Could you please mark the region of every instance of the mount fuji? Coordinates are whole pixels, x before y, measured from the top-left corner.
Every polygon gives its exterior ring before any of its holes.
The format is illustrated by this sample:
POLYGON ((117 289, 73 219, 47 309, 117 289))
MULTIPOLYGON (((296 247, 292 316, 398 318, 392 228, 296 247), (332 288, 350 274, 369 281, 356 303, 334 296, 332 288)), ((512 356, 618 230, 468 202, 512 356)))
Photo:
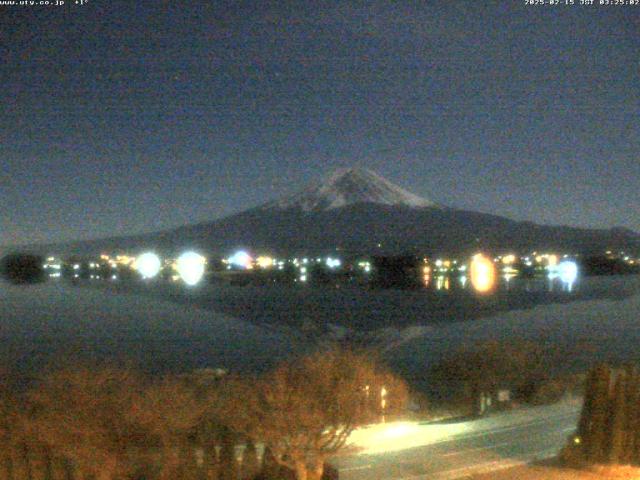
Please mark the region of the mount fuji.
POLYGON ((260 208, 265 210, 298 208, 307 212, 332 210, 350 205, 361 203, 395 206, 415 207, 416 208, 437 206, 434 202, 415 195, 369 170, 360 168, 338 169, 330 175, 321 183, 317 185, 312 185, 294 194, 266 204, 260 208))
POLYGON ((588 253, 614 249, 640 251, 640 234, 626 229, 589 229, 564 226, 549 226, 528 222, 521 222, 495 215, 451 208, 414 194, 368 170, 353 168, 334 171, 322 181, 287 196, 218 220, 147 234, 44 246, 31 248, 44 253, 87 254, 117 250, 131 252, 152 249, 168 254, 174 254, 190 247, 211 254, 227 254, 236 248, 245 248, 255 252, 290 255, 329 253, 338 250, 345 253, 374 254, 431 253, 463 254, 483 249, 494 251, 516 250, 521 251, 553 249, 562 251, 588 253))

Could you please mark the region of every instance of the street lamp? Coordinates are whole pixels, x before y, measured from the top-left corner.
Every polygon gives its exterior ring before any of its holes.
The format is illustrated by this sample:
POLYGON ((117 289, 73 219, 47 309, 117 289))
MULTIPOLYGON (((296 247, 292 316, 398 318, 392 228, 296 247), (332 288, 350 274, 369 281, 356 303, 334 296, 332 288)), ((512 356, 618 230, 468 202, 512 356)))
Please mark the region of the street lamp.
POLYGON ((387 389, 383 386, 380 393, 381 399, 382 422, 383 423, 385 423, 385 411, 387 403, 386 396, 387 398, 387 389))

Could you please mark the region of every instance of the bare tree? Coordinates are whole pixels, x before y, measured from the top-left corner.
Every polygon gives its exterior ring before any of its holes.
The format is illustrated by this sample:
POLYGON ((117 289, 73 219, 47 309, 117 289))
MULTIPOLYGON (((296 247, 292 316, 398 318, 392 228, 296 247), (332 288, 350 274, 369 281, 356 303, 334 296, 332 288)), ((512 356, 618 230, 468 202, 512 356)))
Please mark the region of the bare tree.
POLYGON ((23 424, 23 418, 22 413, 19 407, 20 401, 14 393, 15 389, 8 386, 8 374, 5 370, 0 370, 0 453, 0 467, 3 477, 9 480, 13 480, 16 471, 15 464, 15 458, 16 454, 23 444, 25 440, 25 436, 22 428, 23 424))
POLYGON ((345 446, 350 435, 358 425, 377 418, 383 407, 391 411, 402 406, 406 397, 406 388, 404 384, 378 366, 371 356, 344 350, 333 349, 328 351, 321 351, 306 357, 285 363, 263 377, 249 381, 238 379, 228 381, 215 400, 215 409, 220 418, 226 419, 230 427, 248 436, 262 441, 268 446, 277 462, 295 471, 298 480, 319 480, 322 475, 325 461, 345 446))
POLYGON ((28 410, 25 422, 29 437, 45 445, 56 454, 69 460, 79 472, 100 480, 108 480, 130 472, 129 450, 133 439, 144 438, 137 426, 132 423, 126 414, 130 409, 133 397, 140 394, 141 380, 129 371, 110 369, 77 368, 58 371, 48 375, 28 393, 28 410))
POLYGON ((72 467, 80 474, 102 480, 125 477, 141 470, 151 470, 152 465, 160 466, 160 478, 171 478, 186 459, 195 458, 195 453, 188 443, 188 435, 199 421, 204 410, 202 401, 197 399, 192 389, 180 380, 167 378, 157 382, 150 382, 130 370, 99 367, 79 367, 60 370, 47 375, 28 394, 28 406, 25 423, 26 438, 44 447, 55 456, 67 459, 72 467))
POLYGON ((160 480, 174 478, 185 475, 180 473, 180 469, 193 467, 196 461, 196 450, 189 438, 201 421, 207 405, 184 380, 167 377, 159 382, 150 384, 138 395, 134 397, 127 414, 132 423, 140 427, 147 437, 153 439, 161 456, 160 467, 160 480))

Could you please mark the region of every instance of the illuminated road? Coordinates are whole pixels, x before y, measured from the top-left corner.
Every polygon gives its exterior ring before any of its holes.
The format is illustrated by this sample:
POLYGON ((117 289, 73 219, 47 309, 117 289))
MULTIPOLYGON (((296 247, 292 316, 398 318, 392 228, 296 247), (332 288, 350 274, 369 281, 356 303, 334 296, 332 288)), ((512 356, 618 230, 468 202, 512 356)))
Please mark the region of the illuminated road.
POLYGON ((333 463, 340 469, 340 478, 344 480, 408 480, 437 479, 448 480, 510 467, 555 455, 575 429, 579 412, 579 402, 573 401, 547 407, 538 407, 499 414, 480 420, 447 424, 396 423, 375 426, 353 433, 353 442, 362 449, 361 453, 342 456, 333 463))

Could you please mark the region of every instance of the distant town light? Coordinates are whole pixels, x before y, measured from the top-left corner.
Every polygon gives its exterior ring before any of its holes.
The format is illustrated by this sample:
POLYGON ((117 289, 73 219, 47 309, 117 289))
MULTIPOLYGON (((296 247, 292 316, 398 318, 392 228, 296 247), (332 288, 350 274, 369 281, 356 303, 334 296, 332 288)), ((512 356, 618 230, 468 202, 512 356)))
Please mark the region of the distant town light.
POLYGON ((250 268, 253 261, 252 257, 245 251, 242 250, 237 252, 227 259, 229 264, 233 265, 237 267, 248 269, 250 268))
POLYGON ((330 268, 337 268, 341 266, 341 262, 339 259, 330 257, 327 257, 326 261, 326 265, 330 268))
POLYGON ((185 253, 184 253, 177 259, 176 268, 181 278, 187 285, 192 286, 198 284, 204 275, 205 271, 206 259, 202 256, 195 252, 190 251, 185 253))
POLYGON ((261 268, 265 269, 274 266, 275 262, 275 261, 272 257, 266 256, 258 256, 256 260, 256 264, 261 268))
POLYGON ((515 263, 516 259, 515 255, 514 254, 511 254, 504 256, 502 259, 503 264, 508 265, 515 263))
POLYGON ((474 289, 479 293, 486 293, 491 291, 495 287, 496 279, 496 273, 494 263, 488 258, 481 254, 477 254, 472 259, 469 271, 471 283, 474 289))
POLYGON ((147 252, 139 256, 135 261, 134 265, 134 269, 138 271, 144 279, 150 279, 154 277, 159 273, 161 266, 161 260, 156 254, 151 252, 147 252))

